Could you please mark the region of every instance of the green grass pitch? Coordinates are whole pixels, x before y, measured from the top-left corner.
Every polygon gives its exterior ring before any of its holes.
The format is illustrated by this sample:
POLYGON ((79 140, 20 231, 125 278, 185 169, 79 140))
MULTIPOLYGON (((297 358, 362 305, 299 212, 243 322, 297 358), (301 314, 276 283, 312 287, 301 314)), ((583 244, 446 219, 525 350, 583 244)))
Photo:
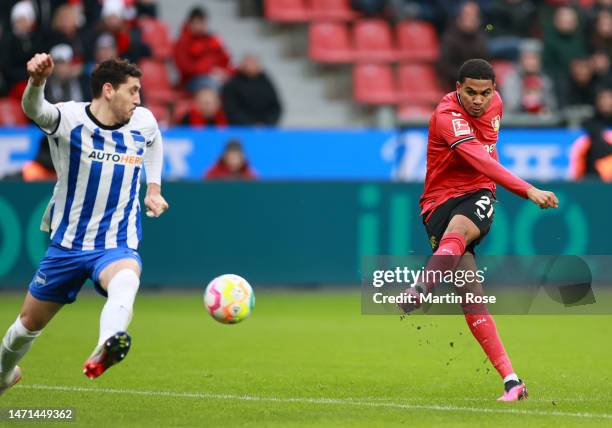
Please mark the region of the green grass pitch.
MULTIPOLYGON (((95 381, 87 380, 80 371, 97 338, 99 313, 104 299, 90 294, 82 295, 76 303, 64 309, 42 335, 21 364, 24 376, 20 384, 0 398, 0 409, 24 407, 68 407, 76 409, 76 422, 64 426, 266 426, 375 427, 379 426, 516 427, 612 426, 612 316, 496 316, 496 322, 515 367, 528 383, 530 399, 517 403, 496 403, 501 391, 501 382, 468 330, 462 316, 430 317, 361 316, 358 293, 261 291, 252 317, 239 325, 219 325, 203 310, 200 293, 139 295, 132 327, 133 347, 127 359, 95 381)), ((15 317, 23 296, 0 293, 0 327, 3 333, 15 317)), ((4 426, 28 426, 3 420, 4 426)))

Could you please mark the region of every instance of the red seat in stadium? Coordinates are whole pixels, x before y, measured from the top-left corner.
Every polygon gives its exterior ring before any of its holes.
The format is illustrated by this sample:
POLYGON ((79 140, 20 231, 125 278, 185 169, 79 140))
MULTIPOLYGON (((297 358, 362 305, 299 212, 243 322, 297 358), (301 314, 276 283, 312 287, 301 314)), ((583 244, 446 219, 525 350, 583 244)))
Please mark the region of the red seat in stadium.
POLYGON ((328 21, 333 20, 345 21, 354 19, 359 16, 356 12, 352 10, 349 0, 311 0, 310 3, 311 7, 310 18, 313 20, 324 20, 328 21))
POLYGON ((264 13, 268 20, 279 22, 285 22, 289 23, 294 22, 306 22, 309 18, 309 10, 307 7, 305 0, 265 0, 264 5, 264 13))
POLYGON ((378 105, 393 104, 397 102, 397 91, 391 66, 387 64, 356 64, 353 68, 353 96, 356 101, 360 103, 378 105))
POLYGON ((514 69, 514 65, 511 61, 501 60, 494 60, 492 64, 496 77, 496 82, 498 85, 502 85, 509 73, 511 73, 514 69))
POLYGON ((396 28, 398 44, 398 55, 400 59, 413 62, 433 62, 438 58, 439 52, 439 44, 436 31, 431 23, 420 21, 408 21, 399 23, 396 28))
POLYGON ((143 41, 149 45, 155 58, 165 60, 171 57, 173 46, 168 27, 164 22, 154 18, 144 16, 139 19, 138 24, 142 32, 143 41))
POLYGON ((28 124, 28 119, 24 114, 21 105, 20 101, 10 98, 0 98, 0 126, 23 126, 28 124))
POLYGON ((351 62, 353 58, 353 54, 347 26, 343 23, 335 22, 312 22, 309 27, 309 57, 314 61, 326 63, 344 63, 351 62))
POLYGON ((399 67, 398 72, 399 90, 401 100, 407 102, 415 104, 434 104, 438 103, 444 94, 439 85, 433 66, 425 64, 404 64, 399 67))
POLYGON ((356 22, 353 29, 353 34, 355 46, 355 59, 362 61, 379 61, 388 62, 397 60, 397 53, 394 48, 392 32, 388 22, 381 19, 364 19, 356 22))
POLYGON ((152 59, 145 59, 139 63, 142 73, 141 83, 143 88, 145 101, 149 103, 168 103, 172 102, 176 99, 177 93, 172 88, 168 75, 166 63, 152 59))

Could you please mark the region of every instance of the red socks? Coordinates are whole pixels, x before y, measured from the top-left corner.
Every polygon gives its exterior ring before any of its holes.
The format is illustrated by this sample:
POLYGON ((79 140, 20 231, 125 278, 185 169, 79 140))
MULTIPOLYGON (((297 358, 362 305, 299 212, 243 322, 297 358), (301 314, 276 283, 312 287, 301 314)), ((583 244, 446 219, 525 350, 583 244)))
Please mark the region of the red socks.
POLYGON ((451 256, 461 256, 465 253, 466 242, 464 237, 460 233, 454 232, 446 233, 441 240, 438 248, 434 254, 434 256, 446 255, 451 256))
MULTIPOLYGON (((465 251, 466 243, 465 238, 460 234, 455 232, 451 232, 444 235, 440 242, 438 249, 430 259, 425 269, 425 272, 432 271, 436 272, 441 271, 454 270, 465 251)), ((431 291, 436 284, 432 282, 427 282, 424 284, 428 290, 431 291)))
POLYGON ((468 305, 462 305, 463 310, 467 324, 475 338, 479 343, 493 365, 504 380, 508 376, 514 373, 511 363, 499 336, 497 330, 495 323, 484 304, 472 304, 468 305))

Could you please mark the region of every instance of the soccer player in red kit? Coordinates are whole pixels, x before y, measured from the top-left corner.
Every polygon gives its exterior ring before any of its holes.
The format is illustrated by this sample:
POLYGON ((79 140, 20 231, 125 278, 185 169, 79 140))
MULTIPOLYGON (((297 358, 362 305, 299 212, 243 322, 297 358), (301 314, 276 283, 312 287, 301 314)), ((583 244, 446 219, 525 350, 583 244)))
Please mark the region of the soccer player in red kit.
MULTIPOLYGON (((492 67, 486 60, 472 59, 464 63, 460 69, 455 91, 448 94, 442 99, 432 116, 429 125, 427 156, 427 169, 424 190, 420 203, 422 217, 434 255, 425 270, 439 270, 454 269, 460 267, 475 270, 474 248, 488 232, 493 221, 496 183, 523 198, 529 199, 543 209, 558 207, 558 200, 554 193, 538 189, 512 174, 499 163, 496 147, 503 111, 502 101, 495 88, 495 75, 492 67)), ((498 401, 516 401, 527 397, 527 388, 515 373, 497 331, 496 326, 485 305, 469 303, 462 306, 468 326, 504 382, 504 393, 498 401)), ((422 293, 429 293, 435 284, 423 283, 410 288, 405 292, 414 296, 414 302, 400 305, 406 313, 420 307, 422 293)), ((474 284, 476 291, 482 295, 482 284, 474 284)))

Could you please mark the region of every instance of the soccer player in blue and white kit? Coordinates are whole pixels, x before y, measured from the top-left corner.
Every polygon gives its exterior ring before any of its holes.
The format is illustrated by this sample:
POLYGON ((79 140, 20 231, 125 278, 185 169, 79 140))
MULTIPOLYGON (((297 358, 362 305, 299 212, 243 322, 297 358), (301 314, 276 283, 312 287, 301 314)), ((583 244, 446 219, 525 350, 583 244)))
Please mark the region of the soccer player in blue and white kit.
POLYGON ((45 82, 53 70, 53 62, 49 54, 37 54, 26 64, 30 78, 22 100, 23 111, 48 135, 52 158, 58 179, 40 228, 50 233, 51 243, 31 282, 21 312, 0 343, 0 394, 20 380, 21 371, 17 364, 43 329, 63 305, 73 303, 84 282, 89 278, 93 280, 96 290, 108 298, 101 314, 98 346, 84 364, 84 374, 91 379, 98 377, 109 367, 125 358, 132 342, 126 331, 132 317, 132 308, 140 284, 141 262, 137 249, 141 235, 139 195, 140 175, 143 164, 146 171, 147 187, 145 202, 148 215, 157 217, 169 207, 161 194, 162 141, 156 120, 148 109, 140 107, 140 69, 125 60, 115 59, 103 62, 94 69, 91 76, 92 103, 69 102, 52 105, 45 100, 43 94, 45 82))

